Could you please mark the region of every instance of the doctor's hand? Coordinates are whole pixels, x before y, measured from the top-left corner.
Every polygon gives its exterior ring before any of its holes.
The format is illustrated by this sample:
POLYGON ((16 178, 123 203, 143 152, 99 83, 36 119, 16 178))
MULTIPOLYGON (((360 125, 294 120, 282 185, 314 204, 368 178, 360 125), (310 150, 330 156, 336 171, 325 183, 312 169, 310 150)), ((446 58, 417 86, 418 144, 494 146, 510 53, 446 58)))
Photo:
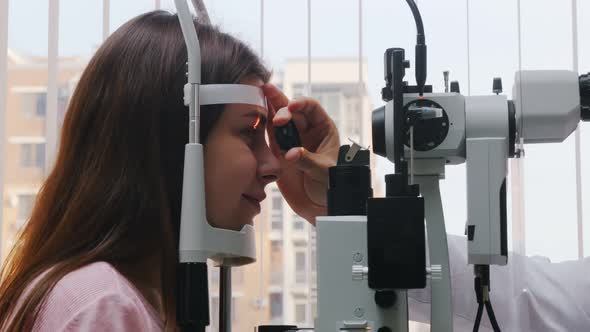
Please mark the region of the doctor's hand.
POLYGON ((290 101, 278 88, 271 84, 266 84, 262 87, 269 104, 269 120, 267 126, 270 148, 281 164, 281 175, 277 183, 281 192, 293 211, 311 223, 315 225, 315 216, 327 215, 328 168, 336 165, 340 143, 337 129, 333 121, 322 107, 316 100, 309 98, 303 98, 290 101), (292 119, 300 135, 302 147, 293 148, 285 153, 281 152, 274 135, 273 127, 284 125, 292 119), (287 105, 287 109, 280 109, 287 105))

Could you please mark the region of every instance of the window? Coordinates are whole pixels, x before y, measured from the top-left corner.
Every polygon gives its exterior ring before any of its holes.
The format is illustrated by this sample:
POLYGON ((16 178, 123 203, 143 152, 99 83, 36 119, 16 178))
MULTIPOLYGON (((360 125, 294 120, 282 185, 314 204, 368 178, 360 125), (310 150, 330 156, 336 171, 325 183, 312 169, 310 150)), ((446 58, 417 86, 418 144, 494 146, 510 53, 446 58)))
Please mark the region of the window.
POLYGON ((271 319, 278 319, 282 318, 283 312, 283 294, 281 293, 270 293, 269 298, 270 298, 269 303, 270 301, 270 313, 271 319))
POLYGON ((272 188, 271 215, 271 229, 277 231, 281 231, 283 228, 282 211, 283 203, 283 199, 280 192, 278 188, 272 188))
POLYGON ((298 324, 307 322, 306 321, 306 313, 307 307, 305 303, 299 303, 295 305, 295 319, 298 324))
POLYGON ((47 103, 47 94, 45 93, 40 93, 35 95, 36 102, 35 115, 39 117, 44 117, 46 113, 47 103))
POLYGON ((31 167, 33 163, 32 148, 33 148, 32 144, 21 144, 20 159, 20 166, 23 167, 31 167))
POLYGON ((39 144, 35 144, 36 149, 35 160, 35 167, 43 169, 45 166, 45 145, 46 144, 43 143, 39 144))
POLYGON ((271 229, 275 231, 281 231, 283 227, 282 216, 283 215, 276 213, 274 210, 271 217, 271 229))
POLYGON ((271 242, 270 265, 270 271, 271 285, 277 286, 282 284, 283 280, 283 257, 282 248, 283 246, 281 241, 273 240, 271 242))
POLYGON ((17 222, 16 226, 20 229, 29 218, 30 218, 31 212, 35 204, 36 194, 18 194, 17 218, 17 222))
POLYGON ((20 96, 20 104, 21 111, 25 116, 30 117, 34 116, 41 117, 45 117, 46 113, 47 105, 47 96, 46 92, 23 92, 20 96))
POLYGON ((306 256, 305 251, 297 251, 295 254, 295 281, 297 284, 301 284, 306 282, 307 277, 306 272, 306 256))
POLYGON ((281 196, 273 196, 272 201, 272 210, 275 211, 282 211, 282 206, 283 200, 281 196))
POLYGON ((20 147, 20 166, 24 168, 34 167, 41 168, 45 168, 45 143, 23 143, 20 147))
POLYGON ((293 230, 298 231, 303 231, 305 228, 305 223, 306 221, 298 215, 297 214, 293 214, 293 222, 292 224, 293 230))

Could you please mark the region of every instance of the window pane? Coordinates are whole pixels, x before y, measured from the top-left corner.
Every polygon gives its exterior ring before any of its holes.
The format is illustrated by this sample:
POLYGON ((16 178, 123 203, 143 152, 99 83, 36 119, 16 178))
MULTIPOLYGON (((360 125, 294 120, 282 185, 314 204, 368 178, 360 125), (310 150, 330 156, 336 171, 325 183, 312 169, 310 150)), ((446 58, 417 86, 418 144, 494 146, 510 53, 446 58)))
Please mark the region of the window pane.
POLYGON ((35 194, 18 194, 17 227, 18 228, 22 227, 26 221, 30 216, 33 207, 35 202, 36 196, 35 194))
POLYGON ((299 284, 301 283, 305 283, 307 279, 306 276, 307 276, 306 271, 307 273, 306 260, 306 253, 301 251, 295 253, 295 282, 299 284))
POLYGON ((270 297, 270 313, 271 319, 274 319, 282 317, 283 313, 283 297, 282 293, 271 293, 269 297, 270 297))
POLYGON ((20 166, 23 167, 31 167, 32 165, 32 144, 21 144, 20 161, 20 166))
POLYGON ((36 110, 35 114, 40 117, 44 117, 46 113, 47 101, 47 94, 45 93, 40 93, 35 95, 36 103, 36 110))
POLYGON ((306 304, 296 304, 295 309, 295 319, 297 323, 302 323, 306 322, 306 304))
POLYGON ((44 169, 45 165, 45 145, 46 144, 43 143, 39 144, 35 144, 36 148, 35 165, 37 168, 44 169))

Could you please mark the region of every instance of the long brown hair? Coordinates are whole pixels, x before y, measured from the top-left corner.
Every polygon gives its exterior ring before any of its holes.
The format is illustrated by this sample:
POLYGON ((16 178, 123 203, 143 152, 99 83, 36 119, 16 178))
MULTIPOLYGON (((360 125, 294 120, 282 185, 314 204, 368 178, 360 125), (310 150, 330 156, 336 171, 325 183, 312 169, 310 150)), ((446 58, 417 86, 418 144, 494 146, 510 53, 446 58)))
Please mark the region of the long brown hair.
MULTIPOLYGON (((104 261, 116 267, 124 267, 155 253, 162 257, 162 293, 167 329, 175 329, 175 276, 181 201, 184 146, 188 141, 188 110, 182 102, 186 68, 187 53, 177 16, 163 11, 155 11, 136 17, 114 32, 97 51, 84 71, 69 104, 62 129, 59 152, 54 166, 41 188, 30 219, 20 234, 2 270, 2 281, 0 285, 0 326, 7 331, 20 331, 31 328, 48 293, 64 275, 93 262, 104 261), (28 286, 44 272, 43 276, 29 290, 28 286), (23 304, 14 309, 18 300, 23 304)), ((213 27, 195 22, 202 53, 202 83, 237 83, 250 77, 268 81, 270 73, 248 46, 213 27)), ((205 143, 207 135, 218 119, 223 106, 202 107, 201 141, 205 143)))

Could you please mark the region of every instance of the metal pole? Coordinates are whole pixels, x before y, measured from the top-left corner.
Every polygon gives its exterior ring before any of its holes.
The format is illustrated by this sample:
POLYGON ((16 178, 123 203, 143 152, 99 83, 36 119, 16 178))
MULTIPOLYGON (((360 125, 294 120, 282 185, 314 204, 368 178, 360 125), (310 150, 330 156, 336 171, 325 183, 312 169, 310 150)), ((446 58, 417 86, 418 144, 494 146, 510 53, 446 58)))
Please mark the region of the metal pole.
POLYGON ((103 0, 103 15, 102 32, 102 36, 103 42, 108 37, 110 29, 110 0, 103 0))
POLYGON ((58 87, 58 64, 59 12, 59 0, 49 0, 48 35, 48 80, 47 84, 46 136, 46 154, 45 175, 52 168, 56 153, 58 137, 57 131, 58 87))
POLYGON ((0 211, 0 263, 2 260, 2 248, 4 244, 3 233, 4 196, 4 169, 5 151, 4 146, 6 139, 5 125, 7 109, 7 77, 8 29, 8 16, 9 0, 0 0, 0 202, 2 207, 0 211))
POLYGON ((221 266, 220 271, 219 306, 219 322, 220 332, 231 332, 231 325, 232 321, 231 316, 232 292, 231 271, 231 267, 227 266, 221 266))
MULTIPOLYGON (((312 230, 310 226, 307 229, 308 235, 308 239, 306 267, 307 296, 306 313, 306 318, 305 320, 307 325, 311 320, 312 312, 311 308, 312 296, 312 291, 311 264, 311 255, 313 254, 311 248, 311 234, 312 230)), ((307 0, 307 40, 308 44, 307 51, 307 60, 308 64, 307 69, 308 69, 307 76, 307 83, 308 97, 312 97, 311 69, 311 55, 312 17, 311 0, 307 0)))
MULTIPOLYGON (((268 223, 258 223, 259 235, 259 262, 260 260, 259 269, 259 300, 257 309, 259 310, 263 308, 264 298, 264 282, 265 278, 264 269, 264 251, 265 227, 268 223)), ((264 0, 260 0, 260 57, 263 61, 264 57, 264 0)))
POLYGON ((155 0, 155 10, 160 10, 161 8, 161 1, 159 0, 155 0))
POLYGON ((307 39, 308 43, 307 48, 307 64, 308 62, 307 71, 307 91, 308 97, 312 97, 311 76, 311 0, 307 0, 307 30, 308 34, 307 39))
MULTIPOLYGON (((511 162, 513 203, 513 251, 521 255, 526 255, 526 233, 524 195, 525 190, 524 177, 524 160, 522 156, 511 162)), ((522 39, 521 16, 521 1, 517 0, 517 23, 518 45, 518 70, 520 75, 522 68, 522 39)), ((523 133, 522 120, 521 125, 517 130, 520 136, 523 133)), ((520 143, 518 148, 522 148, 522 138, 519 137, 520 143)), ((519 101, 521 111, 522 109, 522 98, 519 101)), ((520 94, 522 96, 522 90, 520 94)), ((520 88, 522 89, 522 84, 520 88)))
MULTIPOLYGON (((362 58, 363 54, 362 42, 363 44, 362 33, 363 35, 362 25, 363 21, 362 20, 362 0, 358 0, 358 37, 359 41, 358 50, 358 76, 358 91, 359 105, 360 107, 358 111, 361 112, 363 111, 363 60, 362 58)), ((363 122, 364 114, 360 113, 359 130, 359 142, 364 145, 367 143, 364 140, 364 129, 363 122)))
MULTIPOLYGON (((577 222, 578 255, 578 259, 582 260, 584 257, 583 218, 582 194, 581 169, 581 139, 580 126, 579 124, 575 131, 575 149, 576 171, 576 188, 577 222)), ((572 35, 573 57, 573 71, 577 73, 579 72, 578 54, 577 7, 577 0, 572 0, 572 35)))
POLYGON ((466 12, 467 26, 466 32, 467 36, 467 69, 467 95, 470 96, 471 94, 471 73, 470 42, 470 19, 469 0, 466 0, 466 8, 467 14, 466 12))

